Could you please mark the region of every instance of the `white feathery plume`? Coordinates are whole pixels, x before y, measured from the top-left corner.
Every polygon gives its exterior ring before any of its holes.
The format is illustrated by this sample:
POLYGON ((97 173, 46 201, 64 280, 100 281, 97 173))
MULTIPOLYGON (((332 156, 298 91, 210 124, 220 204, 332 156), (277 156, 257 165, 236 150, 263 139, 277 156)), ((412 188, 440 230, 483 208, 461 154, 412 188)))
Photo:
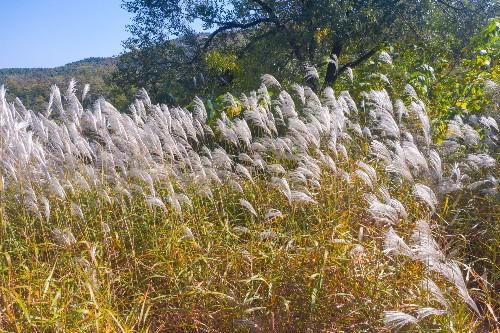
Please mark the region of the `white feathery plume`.
POLYGON ((441 148, 444 154, 452 154, 459 150, 461 146, 460 144, 452 140, 443 140, 442 145, 441 143, 441 148))
POLYGON ((476 313, 480 313, 474 301, 469 294, 461 271, 456 262, 447 259, 440 249, 437 243, 432 236, 429 225, 423 219, 417 222, 416 229, 412 235, 413 247, 413 252, 416 259, 427 265, 430 270, 438 273, 455 286, 460 296, 476 313))
POLYGON ((383 186, 379 187, 379 192, 383 199, 385 204, 387 204, 394 208, 397 212, 399 216, 399 218, 405 220, 408 218, 408 214, 405 208, 402 203, 398 200, 394 198, 391 197, 389 191, 383 186))
POLYGON ((287 180, 284 178, 272 177, 271 182, 271 183, 277 187, 280 192, 284 194, 287 199, 289 203, 291 203, 292 197, 291 190, 287 180))
POLYGON ((384 248, 383 252, 388 255, 392 255, 397 256, 401 255, 406 256, 413 259, 413 254, 410 248, 404 241, 401 237, 398 236, 391 226, 386 233, 384 238, 383 247, 384 248))
POLYGON ((80 219, 80 220, 85 221, 84 215, 80 205, 76 203, 72 202, 70 206, 70 210, 72 215, 80 219))
POLYGON ((258 235, 259 239, 262 241, 278 238, 277 237, 280 235, 275 232, 271 230, 267 230, 260 232, 258 235))
POLYGON ((444 261, 445 257, 431 233, 430 227, 425 220, 418 220, 416 223, 416 227, 411 237, 412 243, 413 243, 412 248, 415 255, 417 259, 425 263, 426 262, 444 261))
POLYGON ((449 139, 456 139, 460 138, 463 139, 462 124, 462 123, 456 120, 452 120, 448 121, 447 126, 446 137, 449 139))
POLYGON ((353 71, 351 67, 347 67, 346 70, 346 74, 349 80, 349 82, 353 83, 354 79, 354 75, 353 71))
POLYGON ((240 164, 237 164, 235 168, 236 173, 243 176, 251 182, 253 183, 253 179, 251 174, 249 170, 244 166, 240 164))
POLYGON ((416 198, 420 200, 427 205, 430 209, 432 213, 434 213, 436 208, 436 206, 438 203, 436 196, 432 190, 432 189, 425 185, 418 183, 414 185, 413 189, 413 193, 416 198))
POLYGON ((487 168, 493 168, 496 166, 496 162, 494 158, 488 155, 489 154, 468 154, 464 160, 465 165, 466 165, 470 168, 475 171, 479 171, 480 169, 487 168))
POLYGON ((445 310, 436 309, 431 307, 421 307, 423 308, 419 308, 414 312, 416 312, 416 316, 418 320, 421 320, 429 316, 434 315, 439 315, 439 316, 447 314, 447 311, 445 310))
POLYGON ((405 208, 402 203, 399 200, 392 198, 386 203, 388 204, 392 207, 398 212, 399 218, 404 220, 408 219, 408 214, 405 208))
POLYGON ((230 170, 233 163, 231 159, 228 155, 225 150, 221 148, 216 148, 212 153, 212 160, 215 166, 219 167, 223 169, 230 170))
POLYGON ((398 155, 394 155, 394 157, 390 163, 386 166, 386 172, 396 175, 406 180, 411 183, 413 182, 413 177, 410 169, 404 158, 404 156, 398 155))
POLYGON ((304 76, 306 80, 317 81, 319 81, 319 75, 317 69, 313 66, 308 65, 308 66, 305 67, 305 74, 304 76))
POLYGON ((67 228, 63 230, 57 228, 52 230, 51 235, 53 240, 57 245, 65 247, 69 247, 76 243, 76 239, 69 228, 67 228))
POLYGON ((346 147, 342 144, 338 143, 336 147, 336 151, 340 152, 342 157, 344 161, 348 162, 349 160, 348 152, 347 151, 346 147))
POLYGON ((356 163, 357 166, 368 175, 374 185, 375 184, 377 183, 377 174, 375 169, 371 166, 363 162, 358 160, 356 163))
POLYGON ((367 93, 363 93, 363 97, 366 99, 366 104, 370 111, 369 116, 374 125, 371 131, 375 130, 383 137, 393 138, 395 139, 399 138, 400 134, 399 126, 398 126, 393 117, 393 106, 389 96, 386 90, 375 91, 377 90, 372 90, 367 93))
POLYGON ((261 81, 265 86, 269 88, 272 87, 276 87, 281 89, 281 85, 277 79, 273 76, 269 74, 265 74, 261 76, 261 81))
POLYGON ((495 119, 490 116, 482 116, 479 121, 482 124, 489 129, 495 129, 498 133, 499 129, 498 125, 495 119))
POLYGON ((398 99, 394 104, 394 113, 396 117, 398 124, 401 124, 403 119, 408 117, 408 110, 402 100, 398 99))
POLYGON ((386 164, 390 164, 392 161, 392 154, 385 144, 384 146, 382 142, 375 140, 373 140, 370 144, 370 154, 371 154, 380 160, 386 163, 386 164))
POLYGON ((51 208, 49 200, 45 197, 43 196, 39 198, 40 200, 43 205, 43 212, 45 217, 47 221, 50 219, 51 208))
POLYGON ((414 88, 410 84, 406 84, 405 88, 404 93, 406 96, 411 97, 414 99, 418 99, 418 96, 414 88))
MULTIPOLYGON (((372 180, 367 173, 359 169, 358 169, 353 172, 353 174, 354 176, 362 181, 363 185, 364 184, 371 189, 375 188, 374 187, 372 180)), ((351 178, 352 180, 352 177, 351 178)))
POLYGON ((347 106, 348 110, 348 114, 352 116, 357 115, 358 111, 357 105, 352 97, 349 92, 344 90, 343 92, 342 90, 339 96, 339 100, 342 100, 347 106))
POLYGON ((188 226, 184 226, 183 229, 183 234, 182 239, 188 240, 190 241, 194 241, 195 239, 195 238, 192 231, 188 226))
POLYGON ((152 104, 149 95, 145 89, 143 88, 142 88, 138 90, 136 96, 139 100, 143 102, 147 108, 151 108, 152 104))
POLYGON ((412 168, 418 174, 426 173, 428 170, 428 165, 427 161, 415 144, 409 141, 404 141, 402 144, 402 150, 400 154, 404 156, 405 160, 412 168))
POLYGON ((201 121, 203 123, 205 123, 207 119, 207 112, 204 104, 202 100, 197 96, 196 95, 193 101, 193 116, 197 119, 201 121))
POLYGON ((147 204, 151 207, 158 207, 162 209, 163 211, 167 211, 166 205, 164 203, 160 198, 152 196, 146 196, 145 199, 147 204))
POLYGON ((473 191, 479 191, 483 193, 490 193, 488 192, 496 193, 496 189, 498 185, 499 181, 499 180, 495 178, 496 177, 490 175, 486 178, 481 180, 470 183, 467 187, 468 190, 473 191))
POLYGON ((296 92, 299 98, 303 105, 304 103, 305 105, 305 98, 304 87, 295 83, 295 84, 292 85, 292 89, 296 92))
POLYGON ((407 325, 418 325, 418 319, 413 316, 409 314, 403 312, 397 311, 384 311, 384 317, 383 321, 385 326, 391 329, 399 330, 400 329, 407 325))
POLYGON ((265 215, 265 220, 267 221, 277 218, 275 217, 279 217, 283 216, 282 212, 280 210, 274 209, 269 209, 265 215))
POLYGON ((226 180, 226 183, 234 190, 240 193, 244 193, 244 191, 242 187, 239 182, 232 178, 230 178, 226 180))
POLYGON ((54 177, 51 177, 49 180, 49 187, 50 192, 58 197, 63 200, 66 198, 66 194, 58 179, 54 177))
MULTIPOLYGON (((55 85, 54 84, 51 88, 51 94, 52 98, 51 98, 56 107, 59 114, 60 115, 64 114, 64 111, 62 103, 62 99, 61 94, 59 88, 55 85)), ((50 115, 50 111, 52 110, 49 110, 48 115, 50 115)))
POLYGON ((442 292, 435 282, 431 279, 428 277, 421 281, 420 285, 421 289, 425 290, 428 294, 429 294, 434 297, 433 298, 447 309, 449 308, 449 304, 442 292))
POLYGON ((434 271, 440 274, 447 280, 455 286, 457 290, 459 295, 464 301, 467 304, 480 316, 480 312, 476 304, 469 294, 467 287, 463 278, 462 273, 456 262, 449 260, 444 261, 446 262, 435 261, 431 261, 429 268, 434 271))
POLYGON ((431 150, 429 153, 429 164, 430 170, 435 180, 438 182, 442 181, 443 177, 442 164, 441 159, 439 155, 436 150, 431 150))
POLYGON ((470 126, 466 124, 465 123, 462 127, 464 142, 466 145, 471 146, 479 144, 480 140, 480 136, 478 132, 473 128, 470 126))
POLYGON ((293 191, 292 189, 291 194, 291 198, 290 202, 293 203, 293 202, 311 204, 317 204, 317 202, 307 194, 303 192, 299 191, 293 191))
POLYGON ((369 205, 368 212, 377 223, 384 225, 394 225, 398 223, 398 211, 390 205, 385 204, 381 202, 373 195, 371 196, 366 196, 365 198, 369 205))
POLYGON ((68 98, 76 93, 76 87, 77 81, 73 78, 72 77, 68 85, 68 87, 66 93, 66 97, 68 98))
POLYGON ((412 101, 410 107, 411 110, 416 113, 421 124, 425 142, 426 146, 430 145, 431 138, 430 133, 430 122, 426 111, 425 106, 422 101, 418 100, 418 102, 412 101))
POLYGON ((84 87, 83 92, 82 90, 82 95, 81 99, 83 102, 86 98, 90 90, 90 86, 89 84, 85 84, 84 87))
POLYGON ((271 174, 276 175, 284 175, 286 172, 285 168, 280 164, 269 164, 271 165, 267 165, 267 169, 271 174))
POLYGON ((240 205, 248 210, 253 216, 257 217, 258 215, 252 204, 248 201, 244 199, 240 199, 239 201, 240 205))
POLYGON ((252 232, 247 227, 241 226, 236 226, 231 229, 238 235, 250 234, 252 232))
POLYGON ((383 63, 392 65, 392 59, 390 55, 385 51, 381 51, 379 55, 378 60, 383 63))

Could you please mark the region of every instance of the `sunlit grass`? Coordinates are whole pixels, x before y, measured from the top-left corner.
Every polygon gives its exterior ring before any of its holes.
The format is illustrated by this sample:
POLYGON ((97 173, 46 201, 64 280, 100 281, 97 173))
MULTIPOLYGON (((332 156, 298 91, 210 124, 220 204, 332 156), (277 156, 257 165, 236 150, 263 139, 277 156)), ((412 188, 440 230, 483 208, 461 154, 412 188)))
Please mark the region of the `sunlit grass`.
POLYGON ((0 114, 9 120, 0 125, 0 150, 7 158, 0 166, 0 329, 9 332, 290 332, 387 331, 401 327, 410 331, 435 332, 471 331, 495 326, 497 302, 493 282, 498 279, 498 206, 495 202, 495 159, 481 153, 472 128, 473 144, 457 143, 461 150, 455 156, 430 143, 430 125, 423 105, 415 95, 405 114, 404 105, 396 111, 386 90, 368 92, 365 97, 371 113, 360 109, 346 92, 336 97, 330 89, 317 96, 311 89, 296 87, 298 97, 281 93, 275 101, 265 86, 241 103, 247 109, 234 119, 224 118, 210 128, 200 125, 207 119, 202 101, 196 100, 193 112, 151 105, 144 91, 134 116, 123 116, 102 100, 91 110, 82 111, 71 85, 64 106, 55 87, 52 94, 58 111, 50 120, 0 103, 0 114), (435 289, 421 285, 428 278, 436 282, 435 289), (59 139, 44 135, 45 125, 59 139), (399 112, 404 121, 394 121, 399 112))

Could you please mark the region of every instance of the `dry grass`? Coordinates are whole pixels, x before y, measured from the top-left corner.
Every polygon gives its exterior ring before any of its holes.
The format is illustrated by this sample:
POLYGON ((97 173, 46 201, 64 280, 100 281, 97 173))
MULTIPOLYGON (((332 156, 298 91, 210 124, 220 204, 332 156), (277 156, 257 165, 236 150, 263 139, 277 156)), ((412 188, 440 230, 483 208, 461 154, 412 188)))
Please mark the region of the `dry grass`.
MULTIPOLYGON (((462 332, 495 327, 495 287, 488 282, 498 280, 498 267, 495 261, 498 247, 498 206, 491 197, 466 195, 461 192, 443 195, 434 215, 412 193, 412 184, 386 174, 383 164, 370 157, 367 139, 355 137, 348 144, 349 162, 339 156, 335 160, 339 173, 322 166, 320 188, 310 186, 315 203, 290 202, 271 182, 269 170, 252 169, 252 180, 238 179, 243 193, 226 181, 211 187, 212 195, 207 197, 195 182, 181 182, 173 175, 155 178, 156 197, 167 203, 172 193, 168 184, 191 199, 191 207, 185 205, 180 212, 168 203, 165 209, 147 204, 142 194, 125 195, 107 181, 86 191, 77 187, 72 191, 66 186, 66 199, 50 196, 51 214, 49 219, 26 210, 23 179, 3 188, 0 202, 0 330, 11 332, 288 332, 390 331, 383 321, 385 312, 394 310, 413 314, 422 307, 443 308, 420 283, 424 278, 431 277, 439 286, 450 304, 444 316, 433 315, 418 321, 418 325, 404 325, 406 330, 428 332, 462 332), (470 293, 480 310, 479 316, 458 298, 456 289, 438 273, 430 271, 425 262, 383 253, 383 241, 387 226, 375 223, 369 212, 365 195, 374 191, 354 175, 359 159, 376 167, 378 178, 376 187, 387 186, 392 197, 399 199, 408 212, 408 218, 400 220, 393 228, 408 244, 417 220, 424 219, 431 224, 437 241, 447 254, 472 262, 468 255, 484 255, 467 274, 470 293), (480 229, 490 237, 477 244, 478 237, 486 237, 469 228, 473 214, 488 226, 480 229), (270 220, 263 218, 269 209, 279 209, 283 214, 270 220), (239 203, 244 198, 256 209, 257 217, 239 203), (72 209, 71 203, 81 206, 83 218, 72 209), (486 269, 486 277, 476 270, 476 266, 486 269), (470 232, 462 241, 459 232, 470 232), (351 174, 350 181, 342 175, 351 174)), ((288 171, 296 167, 296 161, 277 158, 270 154, 267 163, 281 163, 288 171)), ((46 183, 30 181, 33 192, 44 194, 46 183)), ((140 187, 147 188, 148 184, 139 182, 140 187)))

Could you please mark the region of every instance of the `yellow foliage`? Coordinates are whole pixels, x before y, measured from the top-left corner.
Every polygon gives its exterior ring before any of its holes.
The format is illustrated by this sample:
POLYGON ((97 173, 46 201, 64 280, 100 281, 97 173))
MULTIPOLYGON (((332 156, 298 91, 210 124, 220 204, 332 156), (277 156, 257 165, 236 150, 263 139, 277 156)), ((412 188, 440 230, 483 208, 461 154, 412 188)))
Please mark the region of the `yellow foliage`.
POLYGON ((330 33, 330 29, 328 28, 317 28, 317 29, 314 35, 315 40, 318 44, 322 42, 330 33))
POLYGON ((493 66, 491 75, 493 80, 497 80, 500 79, 500 65, 496 64, 497 65, 493 66))
POLYGON ((231 106, 226 109, 226 114, 231 118, 233 118, 240 114, 242 111, 242 106, 238 104, 236 104, 231 106))
POLYGON ((236 55, 232 54, 224 54, 218 51, 212 51, 205 54, 204 59, 206 66, 211 70, 217 73, 221 73, 232 72, 236 71, 239 68, 236 55))

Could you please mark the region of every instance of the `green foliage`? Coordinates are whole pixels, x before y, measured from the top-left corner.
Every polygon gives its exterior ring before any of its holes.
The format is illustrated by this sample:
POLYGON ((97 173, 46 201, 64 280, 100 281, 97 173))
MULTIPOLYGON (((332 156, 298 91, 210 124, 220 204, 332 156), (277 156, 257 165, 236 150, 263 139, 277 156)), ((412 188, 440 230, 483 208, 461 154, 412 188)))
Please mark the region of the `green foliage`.
POLYGON ((468 46, 462 51, 462 59, 455 64, 451 59, 441 59, 437 64, 437 71, 428 65, 421 65, 412 75, 410 83, 420 91, 420 95, 428 100, 430 111, 433 116, 436 127, 441 129, 439 135, 443 135, 446 121, 457 115, 477 113, 483 111, 491 102, 484 89, 490 80, 497 81, 500 68, 498 62, 500 23, 500 19, 494 19, 480 32, 474 36, 468 46))
POLYGON ((327 0, 311 1, 239 1, 229 0, 210 2, 198 0, 182 1, 166 0, 158 1, 136 0, 123 0, 124 7, 135 16, 130 29, 132 36, 125 44, 130 52, 119 66, 117 77, 123 77, 119 83, 146 87, 155 99, 167 102, 174 100, 188 102, 196 95, 212 99, 229 89, 235 93, 244 91, 255 86, 263 73, 272 73, 283 83, 298 81, 302 76, 305 64, 315 65, 328 86, 348 67, 355 67, 363 63, 387 43, 408 46, 418 44, 421 49, 441 43, 454 50, 462 48, 467 39, 498 10, 498 4, 489 0, 479 0, 474 2, 441 0, 411 1, 378 0, 374 1, 331 1, 327 0), (192 28, 194 22, 200 23, 210 33, 197 35, 192 28), (333 63, 334 55, 338 58, 338 62, 333 63))

